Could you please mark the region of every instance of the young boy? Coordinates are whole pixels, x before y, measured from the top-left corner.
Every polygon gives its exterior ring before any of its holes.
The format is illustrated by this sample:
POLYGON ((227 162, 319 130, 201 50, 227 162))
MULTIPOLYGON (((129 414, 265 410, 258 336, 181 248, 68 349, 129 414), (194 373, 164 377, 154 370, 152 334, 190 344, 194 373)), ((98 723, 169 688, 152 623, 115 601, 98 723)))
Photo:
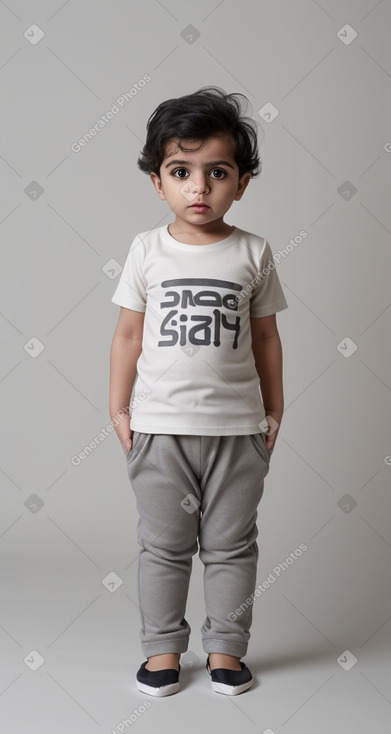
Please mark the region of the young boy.
POLYGON ((204 566, 204 592, 206 617, 201 630, 207 670, 213 691, 234 696, 250 687, 254 679, 241 657, 246 654, 250 632, 258 556, 256 515, 283 413, 282 350, 274 314, 288 307, 275 269, 272 252, 267 240, 223 221, 234 200, 239 202, 251 178, 260 174, 256 124, 241 114, 239 95, 226 94, 217 87, 204 87, 195 93, 162 102, 148 120, 146 141, 137 165, 149 175, 160 199, 166 201, 175 215, 175 221, 135 236, 112 301, 122 307, 110 350, 110 417, 126 413, 115 429, 126 453, 127 471, 137 501, 139 557, 138 582, 142 651, 147 659, 136 673, 136 685, 141 691, 158 697, 179 691, 180 655, 188 650, 190 628, 185 615, 193 555, 198 551, 204 566))

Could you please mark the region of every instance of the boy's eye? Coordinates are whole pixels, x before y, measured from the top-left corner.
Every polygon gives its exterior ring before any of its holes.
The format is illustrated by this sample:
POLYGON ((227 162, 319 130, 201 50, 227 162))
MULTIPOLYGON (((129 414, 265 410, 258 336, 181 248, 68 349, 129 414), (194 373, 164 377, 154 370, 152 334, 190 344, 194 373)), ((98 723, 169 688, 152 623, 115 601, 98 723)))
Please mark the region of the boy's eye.
MULTIPOLYGON (((187 169, 183 168, 179 168, 172 171, 172 175, 179 178, 185 178, 187 171, 187 169), (181 174, 178 176, 175 174, 181 174), (183 173, 185 174, 183 176, 182 173, 183 173)), ((216 173, 216 171, 219 175, 217 177, 213 175, 213 178, 217 178, 217 180, 224 178, 226 176, 226 172, 222 169, 216 168, 211 170, 213 171, 211 172, 216 173)))
MULTIPOLYGON (((174 169, 176 170, 172 171, 172 175, 174 176, 179 172, 185 172, 186 174, 186 169, 184 168, 180 168, 178 169, 174 169)), ((182 175, 178 177, 181 178, 185 178, 182 175)))
POLYGON ((226 176, 226 172, 222 169, 216 168, 211 170, 213 170, 213 172, 218 172, 219 174, 223 174, 222 176, 218 176, 218 178, 224 178, 226 176))

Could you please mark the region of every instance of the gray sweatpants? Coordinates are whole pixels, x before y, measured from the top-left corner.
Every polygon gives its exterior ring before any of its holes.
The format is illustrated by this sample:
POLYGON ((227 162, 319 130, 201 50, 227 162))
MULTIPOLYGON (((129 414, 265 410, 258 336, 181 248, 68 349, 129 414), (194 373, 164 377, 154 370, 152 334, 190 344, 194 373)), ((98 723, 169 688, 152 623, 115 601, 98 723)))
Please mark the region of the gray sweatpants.
POLYGON ((241 658, 246 654, 252 620, 252 595, 255 589, 258 554, 257 506, 262 497, 265 477, 269 471, 270 457, 265 434, 218 436, 151 434, 134 431, 132 448, 126 455, 128 475, 136 498, 139 518, 137 528, 140 551, 138 562, 138 588, 141 625, 140 634, 141 646, 145 657, 171 652, 182 653, 187 652, 191 630, 185 615, 193 555, 199 550, 199 556, 204 566, 204 596, 206 616, 201 629, 203 650, 207 653, 223 653, 241 658))

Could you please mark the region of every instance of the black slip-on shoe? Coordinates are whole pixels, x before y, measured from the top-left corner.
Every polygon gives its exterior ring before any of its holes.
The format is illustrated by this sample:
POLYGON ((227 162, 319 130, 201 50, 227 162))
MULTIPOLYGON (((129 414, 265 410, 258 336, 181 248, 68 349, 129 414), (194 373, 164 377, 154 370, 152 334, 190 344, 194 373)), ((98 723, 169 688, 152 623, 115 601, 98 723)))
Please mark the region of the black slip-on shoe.
POLYGON ((228 695, 236 695, 241 693, 251 687, 253 680, 252 675, 246 664, 240 661, 241 671, 230 670, 223 668, 210 669, 209 656, 208 656, 206 664, 206 670, 209 677, 210 675, 211 685, 212 689, 216 692, 228 695))
POLYGON ((144 693, 157 697, 167 696, 176 693, 179 689, 179 674, 181 667, 179 663, 179 670, 173 669, 165 669, 158 671, 150 671, 145 667, 149 661, 147 660, 140 667, 136 675, 137 688, 144 693))

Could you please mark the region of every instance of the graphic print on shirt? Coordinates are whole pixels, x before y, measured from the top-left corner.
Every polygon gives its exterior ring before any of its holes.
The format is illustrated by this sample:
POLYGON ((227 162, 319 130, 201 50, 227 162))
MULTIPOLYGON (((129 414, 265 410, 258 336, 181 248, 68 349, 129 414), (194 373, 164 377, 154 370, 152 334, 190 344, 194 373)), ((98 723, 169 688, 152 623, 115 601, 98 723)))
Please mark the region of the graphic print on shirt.
POLYGON ((174 346, 178 343, 182 347, 188 344, 220 347, 222 339, 232 339, 232 348, 237 350, 240 330, 240 315, 233 315, 231 319, 223 310, 238 312, 238 305, 237 292, 242 291, 242 285, 237 283, 218 279, 206 278, 179 278, 166 280, 161 283, 162 288, 168 288, 160 305, 160 309, 169 309, 162 321, 159 333, 165 338, 157 343, 159 347, 174 346), (200 314, 200 307, 205 312, 200 314))

